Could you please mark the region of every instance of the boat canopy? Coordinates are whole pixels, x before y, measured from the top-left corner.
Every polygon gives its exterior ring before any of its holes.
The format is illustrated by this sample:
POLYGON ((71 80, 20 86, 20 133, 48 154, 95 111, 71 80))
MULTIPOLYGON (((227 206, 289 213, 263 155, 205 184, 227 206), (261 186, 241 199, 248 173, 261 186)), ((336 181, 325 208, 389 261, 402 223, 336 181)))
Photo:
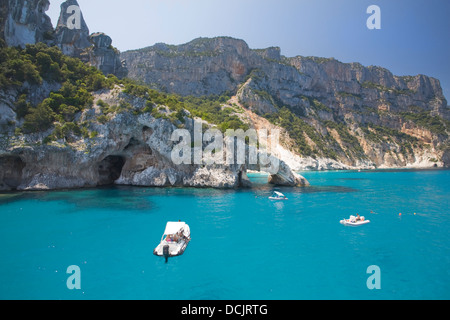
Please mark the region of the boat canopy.
POLYGON ((281 193, 277 191, 274 191, 274 192, 277 196, 284 197, 285 197, 284 194, 281 193))
POLYGON ((164 235, 173 235, 177 233, 186 226, 186 223, 184 222, 168 222, 165 230, 164 235))

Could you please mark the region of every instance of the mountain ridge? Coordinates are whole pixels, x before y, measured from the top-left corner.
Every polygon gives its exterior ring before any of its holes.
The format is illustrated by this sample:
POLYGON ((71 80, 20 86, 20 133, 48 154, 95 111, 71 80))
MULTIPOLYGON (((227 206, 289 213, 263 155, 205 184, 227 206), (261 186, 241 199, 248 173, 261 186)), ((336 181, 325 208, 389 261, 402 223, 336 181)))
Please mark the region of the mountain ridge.
POLYGON ((295 143, 285 147, 295 154, 316 162, 316 166, 293 166, 299 169, 314 168, 343 168, 362 167, 401 167, 414 166, 427 167, 448 165, 449 149, 448 138, 450 113, 438 79, 419 74, 414 76, 397 76, 385 68, 377 66, 366 67, 359 63, 344 63, 332 58, 294 56, 290 58, 283 56, 279 47, 271 47, 264 49, 250 49, 244 40, 227 37, 198 38, 181 45, 169 45, 161 43, 141 49, 123 52, 120 57, 128 62, 129 77, 144 83, 158 90, 183 96, 202 96, 227 94, 236 97, 244 108, 285 128, 295 143), (287 121, 286 117, 296 117, 295 121, 287 121))

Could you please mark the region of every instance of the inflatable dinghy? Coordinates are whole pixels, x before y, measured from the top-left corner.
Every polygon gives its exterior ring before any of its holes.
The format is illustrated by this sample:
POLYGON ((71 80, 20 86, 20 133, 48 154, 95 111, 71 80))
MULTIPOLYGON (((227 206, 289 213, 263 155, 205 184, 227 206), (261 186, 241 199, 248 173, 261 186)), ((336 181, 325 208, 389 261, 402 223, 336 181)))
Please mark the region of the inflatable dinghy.
POLYGON ((366 220, 364 217, 360 217, 359 221, 355 216, 350 216, 350 219, 344 219, 340 221, 341 224, 349 226, 358 226, 370 223, 370 220, 366 220))

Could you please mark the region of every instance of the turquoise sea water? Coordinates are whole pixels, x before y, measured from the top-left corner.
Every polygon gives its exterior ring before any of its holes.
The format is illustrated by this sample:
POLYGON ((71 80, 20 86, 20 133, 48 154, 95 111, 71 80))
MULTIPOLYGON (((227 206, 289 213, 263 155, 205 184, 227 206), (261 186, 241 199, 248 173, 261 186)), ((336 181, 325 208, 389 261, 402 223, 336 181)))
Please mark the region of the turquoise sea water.
POLYGON ((272 202, 267 199, 274 188, 264 185, 265 178, 259 175, 250 175, 257 187, 251 190, 112 188, 72 191, 1 194, 0 202, 0 299, 273 299, 450 299, 450 171, 403 171, 349 172, 308 172, 303 174, 314 186, 306 188, 277 188, 290 199, 286 202, 272 202), (152 254, 162 235, 166 222, 180 220, 190 224, 192 240, 183 256, 169 259, 168 263, 152 254), (69 290, 65 284, 69 276, 66 272, 69 265, 78 265, 81 271, 81 290, 69 290), (368 278, 367 268, 372 265, 379 265, 381 289, 368 290, 366 283, 368 278), (362 227, 344 227, 338 221, 357 213, 372 221, 362 227))

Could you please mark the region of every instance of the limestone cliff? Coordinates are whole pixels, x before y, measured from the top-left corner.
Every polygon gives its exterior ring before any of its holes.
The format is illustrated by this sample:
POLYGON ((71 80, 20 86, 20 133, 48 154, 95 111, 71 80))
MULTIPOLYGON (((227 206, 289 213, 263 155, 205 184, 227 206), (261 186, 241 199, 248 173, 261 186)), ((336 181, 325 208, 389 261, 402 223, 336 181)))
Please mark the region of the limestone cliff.
POLYGON ((56 37, 55 44, 60 47, 64 54, 79 58, 102 71, 106 75, 113 74, 120 78, 126 77, 128 71, 120 59, 120 52, 112 46, 112 39, 103 33, 98 32, 89 35, 89 30, 78 3, 76 0, 68 0, 61 4, 61 12, 56 29, 56 37), (77 10, 79 21, 77 21, 78 25, 73 25, 73 11, 69 10, 71 8, 78 8, 77 10))
MULTIPOLYGON (((0 4, 2 34, 6 44, 22 46, 40 41, 60 47, 66 54, 79 58, 107 74, 125 76, 127 69, 121 58, 127 61, 131 77, 165 92, 195 96, 227 94, 231 99, 222 102, 217 111, 224 110, 256 129, 273 128, 281 130, 281 144, 274 149, 272 156, 280 160, 280 170, 268 179, 273 183, 287 185, 308 185, 307 181, 292 170, 306 170, 389 167, 450 166, 449 109, 438 80, 423 75, 400 77, 381 67, 365 67, 357 63, 346 64, 333 59, 296 56, 292 58, 282 57, 280 47, 252 50, 244 41, 226 37, 209 39, 201 38, 180 46, 162 44, 120 54, 112 46, 112 39, 103 33, 90 34, 83 18, 78 29, 68 28, 68 8, 79 4, 74 0, 63 2, 61 16, 56 31, 49 27, 45 12, 49 4, 47 0, 11 1, 0 4)), ((170 140, 171 133, 179 126, 192 130, 193 118, 187 110, 170 110, 170 97, 165 105, 150 97, 149 92, 136 96, 125 92, 123 82, 117 82, 114 89, 103 85, 106 78, 100 74, 90 78, 93 98, 95 103, 79 107, 58 103, 58 99, 65 99, 60 90, 63 84, 56 80, 69 70, 61 70, 61 64, 52 64, 52 55, 45 54, 23 63, 33 72, 27 74, 34 82, 28 79, 17 80, 10 71, 10 86, 0 88, 0 190, 32 190, 88 187, 112 184, 151 186, 180 186, 232 188, 249 185, 246 170, 260 170, 259 166, 241 165, 175 165, 169 156, 175 142, 170 140), (23 133, 24 115, 41 115, 36 111, 40 105, 42 111, 53 112, 48 129, 23 133), (41 104, 49 95, 53 97, 53 108, 41 104)), ((63 87, 69 93, 78 90, 79 95, 71 96, 77 99, 86 94, 87 81, 77 81, 63 87)), ((78 62, 71 61, 70 65, 75 68, 78 62)))
POLYGON ((68 0, 62 3, 60 16, 55 30, 50 19, 45 13, 48 9, 50 4, 50 0, 4 0, 0 6, 0 38, 5 40, 7 46, 23 46, 27 44, 35 44, 42 41, 50 46, 57 46, 67 55, 78 58, 100 69, 105 75, 113 74, 120 78, 126 77, 128 71, 126 66, 120 59, 120 52, 113 47, 111 38, 101 32, 90 35, 88 26, 83 16, 77 0, 68 0))
POLYGON ((159 44, 139 50, 128 51, 121 54, 122 59, 126 60, 129 70, 129 76, 134 79, 138 79, 160 90, 183 95, 203 95, 220 94, 227 91, 234 91, 245 78, 260 59, 257 55, 252 52, 244 41, 226 37, 209 39, 200 38, 183 45, 178 46, 159 44))
POLYGON ((23 46, 28 43, 45 42, 50 40, 53 32, 53 28, 49 17, 45 13, 48 9, 50 4, 49 0, 36 0, 32 1, 20 0, 4 0, 0 6, 0 28, 1 36, 5 41, 8 46, 23 46))
POLYGON ((112 46, 112 39, 104 33, 95 33, 90 35, 89 39, 92 45, 84 52, 88 57, 89 63, 100 70, 106 75, 112 74, 117 76, 119 78, 123 78, 127 76, 128 71, 125 62, 120 60, 120 55, 119 51, 112 46))
MULTIPOLYGON (((2 50, 2 69, 5 73, 1 79, 3 85, 0 90, 0 190, 40 190, 90 187, 114 184, 149 186, 181 186, 227 188, 247 187, 252 185, 246 175, 248 165, 189 165, 175 165, 171 158, 174 142, 170 140, 172 132, 181 125, 188 130, 192 130, 194 121, 185 110, 183 119, 173 120, 169 107, 124 92, 124 86, 119 82, 111 89, 105 78, 88 68, 83 68, 77 59, 68 60, 54 49, 40 45, 28 47, 24 50, 2 50), (21 64, 24 72, 14 72, 7 56, 21 64), (31 130, 24 130, 27 121, 37 121, 31 130), (88 76, 82 81, 74 81, 77 76, 88 76), (87 78, 90 83, 90 92, 86 91, 87 78), (93 103, 89 102, 92 93, 93 103)), ((112 39, 101 32, 90 35, 86 24, 80 12, 79 27, 69 27, 71 16, 78 5, 77 0, 68 0, 62 4, 60 17, 55 33, 47 24, 48 20, 45 11, 48 7, 48 1, 11 1, 1 7, 2 21, 13 19, 4 29, 6 45, 23 46, 42 41, 41 32, 48 32, 47 44, 58 46, 65 55, 74 57, 95 66, 106 75, 110 73, 125 77, 126 69, 120 60, 118 51, 112 47, 112 39)), ((292 171, 286 163, 279 161, 279 170, 271 173, 270 180, 275 184, 294 186, 309 184, 304 178, 292 171)), ((252 169, 262 169, 253 165, 252 169)))
POLYGON ((63 53, 70 56, 80 58, 86 49, 91 46, 89 39, 89 30, 78 4, 77 0, 68 0, 61 4, 61 10, 60 15, 55 32, 56 39, 55 40, 56 45, 60 47, 63 53), (73 8, 79 8, 77 9, 71 9, 73 8))
MULTIPOLYGON (((125 52, 120 56, 127 61, 130 77, 144 82, 157 89, 186 96, 220 94, 236 95, 237 100, 247 112, 253 113, 253 120, 265 118, 287 130, 282 146, 291 166, 297 169, 328 169, 394 167, 421 167, 442 166, 448 163, 450 119, 450 111, 438 80, 424 75, 408 76, 396 76, 386 69, 374 66, 365 67, 358 63, 342 63, 332 58, 303 57, 299 56, 290 58, 282 56, 278 47, 252 51, 244 41, 227 37, 213 38, 200 38, 179 46, 159 44, 147 48, 125 52)), ((250 121, 251 125, 255 126, 255 121, 250 121)))
MULTIPOLYGON (((149 186, 163 187, 170 186, 227 188, 249 187, 251 185, 246 174, 248 165, 203 165, 174 164, 171 157, 175 142, 170 140, 172 133, 180 124, 161 116, 168 111, 161 105, 161 111, 154 113, 142 112, 146 105, 146 100, 123 93, 123 88, 117 86, 111 90, 103 90, 96 93, 93 106, 78 114, 78 122, 87 125, 90 135, 82 137, 74 134, 55 141, 45 142, 45 138, 50 134, 53 128, 46 132, 18 135, 3 131, 0 135, 0 190, 41 190, 90 187, 113 184, 122 185, 149 186), (127 104, 129 109, 109 113, 105 120, 99 120, 102 113, 100 105, 108 104, 115 105, 120 103, 127 104)), ((270 176, 273 184, 294 186, 299 185, 309 185, 305 179, 292 171, 282 160, 278 171, 270 176)), ((185 129, 192 131, 194 119, 187 117, 183 120, 185 129)))

